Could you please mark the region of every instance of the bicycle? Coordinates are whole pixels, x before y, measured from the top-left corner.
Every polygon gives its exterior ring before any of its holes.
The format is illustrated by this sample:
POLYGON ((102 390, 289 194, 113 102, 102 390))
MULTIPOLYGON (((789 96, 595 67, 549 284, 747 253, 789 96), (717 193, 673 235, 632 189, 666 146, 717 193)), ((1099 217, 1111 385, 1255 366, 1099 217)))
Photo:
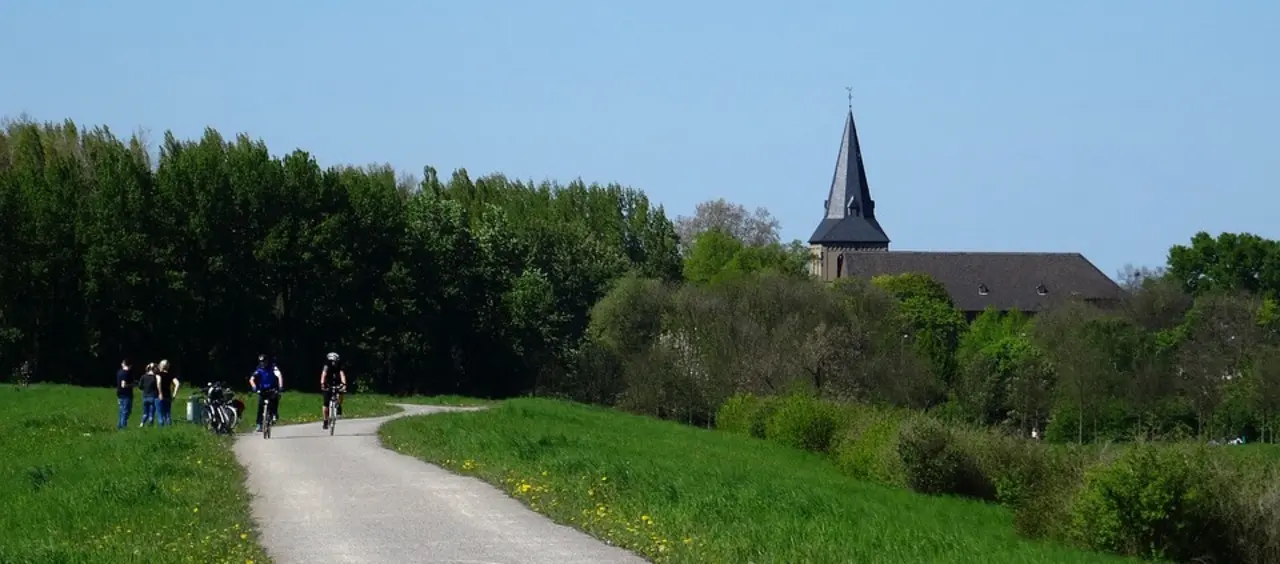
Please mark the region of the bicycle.
MULTIPOLYGON (((272 427, 278 415, 272 411, 271 403, 272 395, 278 399, 279 395, 284 392, 281 390, 274 390, 273 394, 263 396, 262 412, 262 433, 264 439, 269 439, 272 427)), ((259 394, 261 394, 265 391, 260 391, 259 394)))
POLYGON ((220 382, 209 382, 198 394, 202 401, 202 417, 205 427, 216 434, 232 434, 238 422, 238 413, 232 404, 234 400, 234 392, 226 387, 220 382))
POLYGON ((346 389, 345 385, 329 386, 326 391, 332 392, 329 395, 328 412, 329 416, 327 422, 330 435, 333 436, 335 431, 337 421, 339 417, 338 408, 338 402, 339 394, 345 393, 346 389))

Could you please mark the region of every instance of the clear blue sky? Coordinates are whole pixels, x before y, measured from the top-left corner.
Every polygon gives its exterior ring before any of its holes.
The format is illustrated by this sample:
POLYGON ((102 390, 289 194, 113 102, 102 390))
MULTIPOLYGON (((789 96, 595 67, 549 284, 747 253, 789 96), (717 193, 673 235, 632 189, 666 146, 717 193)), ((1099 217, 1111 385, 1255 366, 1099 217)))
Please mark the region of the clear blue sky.
POLYGON ((907 0, 752 2, 657 0, 639 3, 573 0, 448 2, 296 0, 206 2, 11 0, 0 4, 0 114, 108 125, 123 135, 138 127, 194 138, 207 126, 264 139, 277 154, 301 147, 326 164, 386 162, 416 172, 429 163, 446 176, 459 166, 476 175, 495 171, 523 179, 614 181, 643 189, 672 215, 691 213, 696 202, 719 197, 771 210, 782 222, 784 239, 807 239, 822 213, 846 109, 845 86, 851 86, 873 196, 894 250, 1080 251, 1111 276, 1125 264, 1162 265, 1169 245, 1187 241, 1194 232, 1248 231, 1280 239, 1280 171, 1280 2, 1132 0, 913 2, 907 0))

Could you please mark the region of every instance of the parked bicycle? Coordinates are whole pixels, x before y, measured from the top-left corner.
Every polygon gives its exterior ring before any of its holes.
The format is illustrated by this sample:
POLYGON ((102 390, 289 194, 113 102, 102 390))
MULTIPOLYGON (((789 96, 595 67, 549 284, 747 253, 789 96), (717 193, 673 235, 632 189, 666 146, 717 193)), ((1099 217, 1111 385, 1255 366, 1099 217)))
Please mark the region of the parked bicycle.
POLYGON ((228 388, 222 382, 209 382, 201 391, 203 421, 206 427, 216 434, 232 434, 239 420, 239 411, 235 405, 236 400, 234 391, 228 388))

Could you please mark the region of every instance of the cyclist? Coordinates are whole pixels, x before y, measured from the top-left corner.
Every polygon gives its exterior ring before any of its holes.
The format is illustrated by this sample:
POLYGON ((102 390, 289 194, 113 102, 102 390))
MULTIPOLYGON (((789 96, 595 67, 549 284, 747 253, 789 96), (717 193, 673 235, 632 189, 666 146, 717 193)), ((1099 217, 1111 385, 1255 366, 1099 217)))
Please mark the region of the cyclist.
POLYGON ((326 362, 320 375, 320 386, 323 393, 323 404, 322 411, 323 429, 328 429, 330 420, 329 404, 334 394, 337 394, 337 415, 342 415, 342 391, 346 385, 346 377, 340 363, 340 356, 335 352, 331 352, 326 355, 326 362))
POLYGON ((266 355, 260 355, 258 359, 258 366, 249 379, 250 388, 259 394, 259 398, 256 422, 256 431, 261 432, 263 423, 264 407, 266 400, 271 400, 270 409, 271 422, 278 420, 278 413, 279 393, 283 387, 283 380, 281 372, 266 355))

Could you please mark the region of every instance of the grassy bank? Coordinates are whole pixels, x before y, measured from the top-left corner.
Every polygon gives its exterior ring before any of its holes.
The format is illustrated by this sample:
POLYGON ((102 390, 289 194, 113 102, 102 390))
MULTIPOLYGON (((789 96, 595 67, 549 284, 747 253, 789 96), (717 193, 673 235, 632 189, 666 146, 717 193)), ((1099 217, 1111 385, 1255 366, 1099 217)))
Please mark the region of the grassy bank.
POLYGON ((139 406, 135 406, 134 425, 123 431, 115 431, 115 401, 111 390, 38 385, 19 390, 9 386, 0 387, 0 516, 0 561, 4 563, 229 562, 266 562, 250 520, 248 495, 243 488, 243 471, 222 439, 188 424, 165 429, 137 429, 139 406))
POLYGON ((1010 512, 998 506, 951 498, 934 498, 846 477, 827 458, 746 437, 699 429, 603 409, 538 399, 517 399, 483 411, 398 419, 383 426, 379 433, 388 447, 496 484, 537 511, 658 561, 681 562, 1020 562, 1118 562, 1122 559, 1020 539, 1013 533, 1010 512))
POLYGON ((946 423, 930 415, 914 411, 849 403, 837 403, 801 395, 782 397, 734 396, 722 406, 716 416, 718 429, 824 455, 848 476, 926 494, 958 496, 1000 504, 1013 510, 1015 530, 1028 538, 1047 539, 1100 551, 1185 562, 1271 563, 1280 560, 1280 470, 1273 445, 1210 446, 1200 442, 1179 442, 1070 445, 1045 443, 1007 435, 992 429, 946 423))

